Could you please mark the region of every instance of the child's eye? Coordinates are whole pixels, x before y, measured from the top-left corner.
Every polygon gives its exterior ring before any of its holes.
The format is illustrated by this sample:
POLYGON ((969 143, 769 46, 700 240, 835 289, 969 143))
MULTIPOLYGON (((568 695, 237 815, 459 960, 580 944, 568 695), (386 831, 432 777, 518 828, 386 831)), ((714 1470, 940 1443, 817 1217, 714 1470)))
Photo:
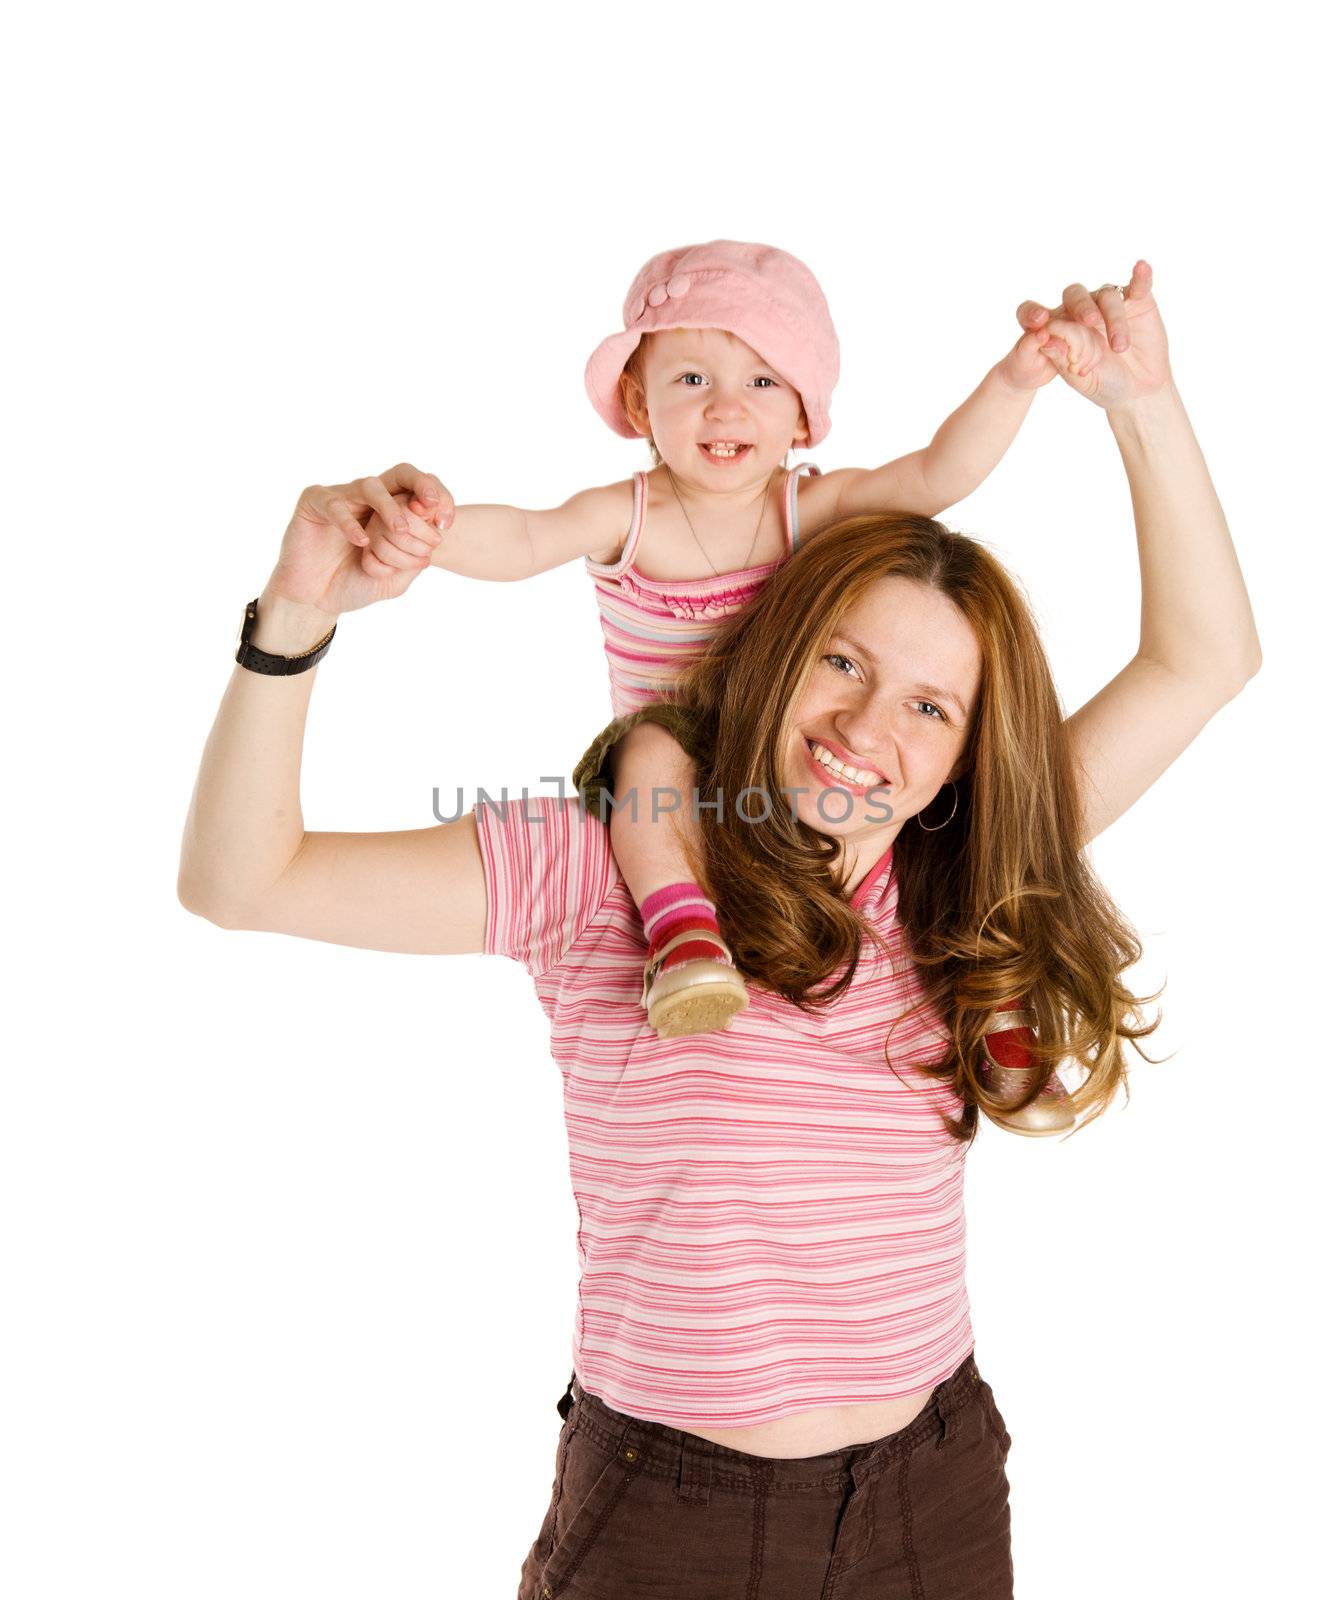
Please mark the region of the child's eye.
POLYGON ((926 707, 933 712, 935 716, 942 720, 947 721, 946 717, 939 707, 928 701, 918 701, 914 703, 920 707, 926 707))
POLYGON ((752 383, 756 385, 763 385, 773 387, 777 386, 775 380, 766 376, 761 376, 753 379, 752 383))
POLYGON ((835 669, 845 673, 847 667, 855 667, 851 659, 840 653, 831 653, 824 656, 824 659, 831 664, 835 664, 839 662, 845 664, 841 667, 835 669))
POLYGON ((680 374, 679 383, 686 384, 688 379, 694 379, 696 384, 703 383, 703 375, 698 373, 690 372, 680 374))

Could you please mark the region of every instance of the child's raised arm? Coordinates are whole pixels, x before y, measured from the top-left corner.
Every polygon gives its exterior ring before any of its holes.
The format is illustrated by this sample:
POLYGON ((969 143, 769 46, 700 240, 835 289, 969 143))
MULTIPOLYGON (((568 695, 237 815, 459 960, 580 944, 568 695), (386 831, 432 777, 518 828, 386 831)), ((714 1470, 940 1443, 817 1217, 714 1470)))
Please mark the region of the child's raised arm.
POLYGON ((1008 355, 991 369, 973 393, 945 420, 926 447, 872 470, 852 469, 826 474, 811 498, 819 508, 810 512, 808 533, 845 517, 903 510, 933 517, 967 496, 984 481, 1005 454, 1023 422, 1036 391, 1055 375, 1055 368, 1042 354, 1033 328, 1021 337, 1008 355))
POLYGON ((371 548, 362 555, 363 570, 374 577, 434 565, 467 577, 500 582, 527 578, 587 555, 607 564, 616 558, 627 533, 632 511, 632 486, 626 482, 582 491, 554 510, 535 511, 502 505, 480 504, 455 507, 449 493, 436 477, 419 496, 413 496, 408 508, 433 538, 401 518, 390 528, 376 514, 366 526, 371 548))

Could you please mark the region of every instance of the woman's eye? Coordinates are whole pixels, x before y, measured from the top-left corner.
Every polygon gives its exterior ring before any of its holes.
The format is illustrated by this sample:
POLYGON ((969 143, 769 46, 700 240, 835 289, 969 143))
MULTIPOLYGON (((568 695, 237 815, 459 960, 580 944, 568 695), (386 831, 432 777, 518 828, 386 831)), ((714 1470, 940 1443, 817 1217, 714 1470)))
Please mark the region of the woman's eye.
POLYGON ((840 653, 830 653, 823 658, 831 664, 844 663, 837 670, 845 673, 847 668, 855 666, 851 659, 840 653))
MULTIPOLYGON (((946 721, 946 717, 939 707, 928 701, 918 701, 914 703, 919 707, 926 708, 934 714, 939 719, 946 721)), ((924 715, 923 710, 920 714, 924 715)))

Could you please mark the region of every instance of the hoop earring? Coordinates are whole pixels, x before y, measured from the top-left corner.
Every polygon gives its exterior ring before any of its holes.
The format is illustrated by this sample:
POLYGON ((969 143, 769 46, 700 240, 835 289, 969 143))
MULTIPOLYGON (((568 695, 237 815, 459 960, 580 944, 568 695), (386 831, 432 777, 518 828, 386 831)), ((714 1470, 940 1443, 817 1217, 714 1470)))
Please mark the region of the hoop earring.
POLYGON ((950 785, 953 789, 954 799, 952 811, 944 822, 934 827, 929 827, 923 823, 921 813, 916 813, 916 820, 924 831, 939 831, 951 821, 956 813, 959 796, 959 792, 955 782, 950 785))

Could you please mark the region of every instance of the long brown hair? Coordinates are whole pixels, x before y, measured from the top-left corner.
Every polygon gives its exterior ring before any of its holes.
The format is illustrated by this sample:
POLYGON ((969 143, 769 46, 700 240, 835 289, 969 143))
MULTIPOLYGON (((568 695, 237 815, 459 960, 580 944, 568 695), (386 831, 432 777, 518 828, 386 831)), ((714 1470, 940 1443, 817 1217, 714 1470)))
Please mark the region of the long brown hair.
POLYGON ((1138 938, 1093 874, 1083 854, 1082 815, 1062 709, 1034 619, 1009 574, 982 545, 920 515, 851 518, 814 537, 751 604, 728 620, 677 686, 676 697, 698 711, 708 744, 693 758, 702 795, 748 796, 743 805, 701 810, 692 867, 717 905, 723 931, 743 974, 808 1010, 823 1006, 851 983, 869 927, 842 895, 830 870, 843 846, 795 817, 781 787, 785 737, 806 682, 843 615, 876 580, 896 576, 928 585, 956 604, 977 636, 981 654, 981 684, 957 778, 958 803, 951 822, 934 832, 904 825, 893 844, 899 920, 925 994, 949 1032, 946 1055, 921 1069, 952 1083, 967 1108, 955 1134, 969 1140, 989 1094, 977 1071, 996 1009, 1021 1001, 1033 1014, 1038 1041, 1031 1099, 1062 1062, 1083 1064, 1086 1077, 1071 1093, 1083 1123, 1102 1113, 1127 1081, 1122 1041, 1144 1039, 1158 1024, 1144 1019, 1120 975, 1143 954, 1138 938))

